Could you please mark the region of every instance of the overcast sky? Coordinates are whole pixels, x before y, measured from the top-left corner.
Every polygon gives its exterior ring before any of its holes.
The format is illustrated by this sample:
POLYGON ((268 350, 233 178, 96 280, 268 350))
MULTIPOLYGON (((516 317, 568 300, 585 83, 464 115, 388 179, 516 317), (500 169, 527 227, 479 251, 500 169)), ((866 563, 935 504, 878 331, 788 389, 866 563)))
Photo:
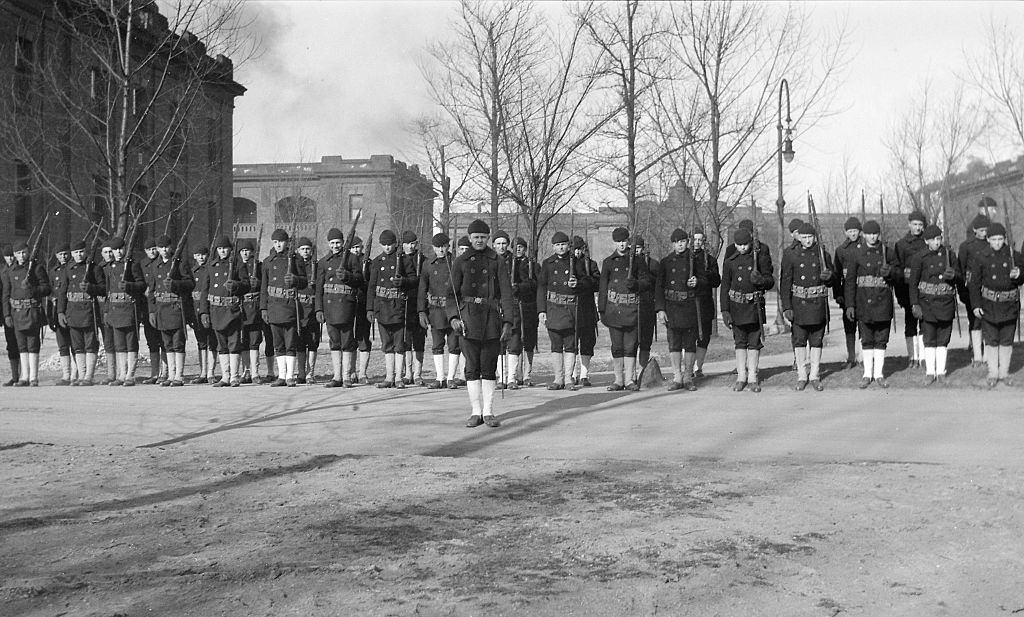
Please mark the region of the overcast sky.
MULTIPOLYGON (((416 63, 428 41, 443 38, 456 5, 448 2, 330 2, 268 1, 250 3, 264 47, 262 56, 241 67, 238 78, 248 90, 235 107, 235 163, 314 161, 327 154, 361 159, 374 154, 391 154, 410 163, 422 163, 402 126, 407 119, 432 110, 416 63)), ((940 2, 829 2, 813 4, 813 25, 825 29, 845 18, 851 29, 851 56, 838 102, 841 113, 796 136, 796 161, 786 167, 787 196, 791 202, 807 190, 823 191, 828 173, 839 168, 846 152, 872 188, 889 163, 882 141, 897 114, 912 103, 924 80, 931 78, 937 94, 949 89, 964 66, 964 49, 981 48, 985 23, 992 14, 1009 23, 1024 24, 1024 3, 940 2)))

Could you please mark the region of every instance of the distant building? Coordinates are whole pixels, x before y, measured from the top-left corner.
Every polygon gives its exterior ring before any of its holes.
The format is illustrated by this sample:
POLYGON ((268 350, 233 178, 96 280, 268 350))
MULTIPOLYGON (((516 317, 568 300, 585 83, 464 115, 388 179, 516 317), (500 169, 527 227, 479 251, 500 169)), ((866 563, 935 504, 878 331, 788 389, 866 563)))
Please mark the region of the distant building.
POLYGON ((1024 154, 1014 160, 1003 161, 990 166, 978 163, 971 165, 963 172, 949 176, 942 181, 932 183, 920 189, 925 202, 941 204, 946 199, 946 215, 953 230, 949 232, 951 239, 960 240, 966 237, 967 227, 978 212, 977 205, 983 196, 989 196, 997 202, 999 208, 985 213, 992 219, 1005 224, 1006 220, 1003 209, 1005 203, 1012 229, 1014 240, 1018 241, 1024 238, 1024 154))
MULTIPOLYGON (((104 88, 111 75, 87 49, 118 48, 103 38, 104 29, 68 27, 71 18, 54 19, 55 7, 71 4, 35 0, 0 0, 0 125, 7 134, 18 133, 47 178, 75 204, 73 213, 38 182, 26 155, 18 159, 9 143, 0 143, 0 243, 25 239, 46 211, 53 215, 45 238, 51 245, 83 238, 94 220, 112 231, 118 224, 110 220, 106 194, 110 175, 97 145, 112 140, 116 130, 103 125, 107 117, 119 124, 123 105, 104 88), (68 100, 97 112, 74 117, 54 101, 54 90, 68 100)), ((127 90, 130 100, 123 118, 139 123, 121 162, 130 170, 147 167, 151 156, 157 161, 148 172, 139 171, 132 195, 149 203, 136 236, 136 247, 166 230, 178 234, 191 214, 196 214, 191 236, 207 240, 220 220, 230 221, 233 120, 234 99, 246 90, 233 79, 233 62, 224 56, 210 57, 203 42, 190 32, 171 32, 156 2, 137 2, 132 9, 133 42, 139 56, 150 55, 153 44, 168 46, 172 41, 189 50, 189 58, 172 61, 190 70, 160 74, 153 60, 127 90), (188 87, 196 92, 186 114, 177 97, 188 87), (177 133, 167 138, 166 126, 178 126, 177 133)), ((87 10, 105 16, 103 3, 79 3, 83 22, 88 22, 87 10)))
POLYGON ((434 193, 431 181, 422 174, 416 165, 408 166, 389 155, 374 155, 367 159, 345 159, 339 156, 324 156, 318 163, 242 164, 234 166, 234 230, 240 238, 261 239, 261 256, 268 254, 271 234, 276 227, 291 231, 293 224, 297 237, 310 237, 316 244, 317 254, 327 251, 327 234, 330 228, 337 227, 347 234, 356 214, 361 212, 357 233, 365 241, 377 244, 376 238, 368 238, 369 227, 376 216, 375 236, 385 229, 393 229, 400 237, 403 230, 415 231, 422 247, 429 247, 433 226, 433 205, 434 193))

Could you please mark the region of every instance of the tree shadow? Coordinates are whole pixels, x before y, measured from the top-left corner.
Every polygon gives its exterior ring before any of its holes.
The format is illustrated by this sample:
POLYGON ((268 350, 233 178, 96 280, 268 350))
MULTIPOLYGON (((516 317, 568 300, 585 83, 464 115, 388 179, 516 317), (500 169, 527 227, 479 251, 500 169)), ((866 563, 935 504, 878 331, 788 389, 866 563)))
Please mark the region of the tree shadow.
POLYGON ((32 516, 16 518, 0 522, 0 532, 6 532, 37 528, 61 523, 99 512, 127 510, 176 500, 202 493, 208 493, 227 490, 266 479, 325 468, 342 460, 363 458, 363 455, 320 455, 292 465, 246 471, 221 480, 188 486, 184 486, 128 498, 107 500, 67 509, 38 517, 32 516))

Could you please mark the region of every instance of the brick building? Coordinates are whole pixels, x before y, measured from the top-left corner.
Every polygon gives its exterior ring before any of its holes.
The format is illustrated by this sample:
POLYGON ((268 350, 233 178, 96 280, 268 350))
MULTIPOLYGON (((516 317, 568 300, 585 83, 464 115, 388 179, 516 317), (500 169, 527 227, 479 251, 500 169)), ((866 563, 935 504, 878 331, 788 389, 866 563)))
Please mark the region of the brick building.
POLYGON ((194 242, 208 242, 219 221, 231 222, 231 173, 234 99, 246 90, 233 79, 233 62, 223 55, 209 56, 205 44, 189 31, 176 32, 154 2, 138 1, 131 12, 111 14, 105 3, 72 1, 0 0, 0 243, 23 241, 46 212, 52 215, 43 246, 80 239, 97 222, 106 234, 137 220, 136 248, 166 229, 176 235, 194 213, 195 218, 190 235, 194 242), (119 83, 116 61, 107 66, 99 59, 106 49, 118 49, 118 43, 130 44, 132 59, 131 81, 119 83), (126 214, 118 204, 126 204, 137 216, 126 214), (110 34, 120 25, 121 40, 110 34), (130 39, 125 27, 131 21, 130 39))
POLYGON ((330 228, 337 227, 347 234, 356 213, 361 212, 357 233, 366 241, 371 223, 376 215, 375 236, 388 227, 400 235, 403 230, 412 230, 418 235, 421 247, 428 248, 434 224, 433 209, 434 192, 431 181, 424 176, 416 165, 407 165, 389 155, 374 155, 367 159, 345 159, 340 156, 324 156, 318 163, 242 164, 233 167, 233 221, 238 237, 260 240, 261 257, 269 252, 271 234, 275 228, 291 229, 294 222, 296 235, 313 238, 320 255, 327 250, 326 236, 330 228))
POLYGON ((995 221, 1006 223, 1007 216, 1002 208, 1005 202, 1014 241, 1020 241, 1024 236, 1024 154, 1014 160, 1003 161, 990 166, 979 164, 970 165, 964 172, 949 176, 943 181, 932 183, 922 188, 922 197, 926 202, 939 203, 946 199, 946 215, 953 230, 949 234, 957 241, 964 239, 970 222, 978 212, 977 205, 981 198, 987 195, 997 202, 999 208, 985 213, 995 221))

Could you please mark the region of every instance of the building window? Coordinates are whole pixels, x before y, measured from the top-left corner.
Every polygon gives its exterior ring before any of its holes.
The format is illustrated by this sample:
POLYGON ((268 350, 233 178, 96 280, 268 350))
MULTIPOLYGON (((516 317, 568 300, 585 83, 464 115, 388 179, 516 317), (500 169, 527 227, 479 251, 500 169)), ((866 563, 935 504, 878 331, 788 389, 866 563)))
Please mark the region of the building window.
POLYGON ((355 220, 355 217, 361 213, 364 207, 364 196, 361 194, 354 194, 349 196, 348 215, 348 220, 351 221, 355 220))
POLYGON ((16 187, 14 221, 15 232, 20 232, 29 233, 32 222, 32 180, 31 173, 28 166, 20 161, 16 161, 16 187))
POLYGON ((287 197, 278 201, 275 206, 275 222, 279 224, 304 223, 311 223, 316 221, 316 202, 308 197, 299 196, 297 197, 287 197))
POLYGON ((239 225, 256 225, 258 216, 258 208, 256 203, 248 199, 240 197, 233 197, 234 224, 239 225))

